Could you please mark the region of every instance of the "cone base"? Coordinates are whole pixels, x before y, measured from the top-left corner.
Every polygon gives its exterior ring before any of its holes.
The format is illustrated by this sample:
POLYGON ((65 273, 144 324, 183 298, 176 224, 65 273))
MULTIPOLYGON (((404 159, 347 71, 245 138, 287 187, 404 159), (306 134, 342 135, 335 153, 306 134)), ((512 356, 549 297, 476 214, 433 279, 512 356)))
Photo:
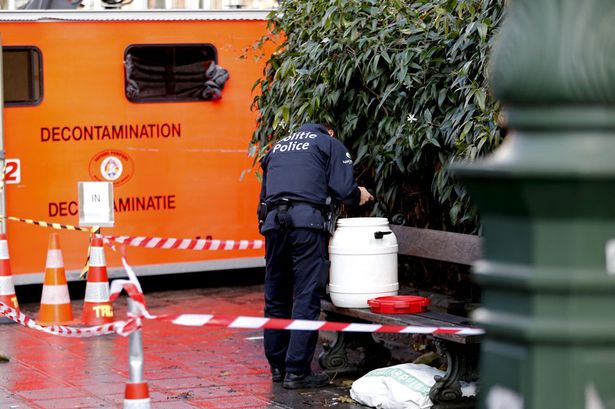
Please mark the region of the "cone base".
POLYGON ((69 304, 41 304, 39 314, 39 319, 36 321, 41 325, 47 326, 50 325, 59 325, 74 324, 75 322, 72 312, 72 306, 69 304))
POLYGON ((127 383, 125 389, 125 397, 123 407, 123 409, 151 409, 147 382, 142 382, 140 383, 127 383))
POLYGON ((125 389, 125 400, 142 400, 149 399, 148 386, 147 382, 143 382, 139 383, 127 383, 125 389))
POLYGON ((82 315, 81 320, 84 325, 101 325, 111 323, 113 323, 115 319, 114 313, 110 302, 88 302, 84 302, 82 315))
POLYGON ((151 403, 149 398, 145 399, 125 399, 123 405, 123 409, 150 409, 151 407, 151 403))

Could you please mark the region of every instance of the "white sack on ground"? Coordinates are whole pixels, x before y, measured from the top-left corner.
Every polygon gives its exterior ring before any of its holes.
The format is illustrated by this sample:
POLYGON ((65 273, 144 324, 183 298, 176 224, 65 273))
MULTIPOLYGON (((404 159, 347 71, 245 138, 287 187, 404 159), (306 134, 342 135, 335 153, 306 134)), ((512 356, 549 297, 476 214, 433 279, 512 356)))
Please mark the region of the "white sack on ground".
MULTIPOLYGON (((427 409, 432 407, 432 403, 429 397, 429 391, 435 383, 434 375, 444 376, 445 372, 423 364, 407 363, 390 367, 382 368, 371 371, 354 382, 350 391, 351 398, 364 405, 381 409, 427 409)), ((462 382, 462 396, 476 396, 476 384, 462 382)))

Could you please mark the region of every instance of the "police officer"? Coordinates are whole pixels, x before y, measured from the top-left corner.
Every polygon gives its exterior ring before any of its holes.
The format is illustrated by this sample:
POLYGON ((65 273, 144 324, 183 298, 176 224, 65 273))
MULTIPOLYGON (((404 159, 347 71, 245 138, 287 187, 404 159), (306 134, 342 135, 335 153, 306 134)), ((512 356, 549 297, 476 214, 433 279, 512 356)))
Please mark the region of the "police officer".
MULTIPOLYGON (((334 133, 330 126, 315 124, 306 124, 274 145, 262 160, 263 179, 260 197, 259 214, 260 231, 266 237, 265 317, 289 319, 318 320, 320 313, 320 299, 324 294, 329 271, 328 245, 329 235, 325 224, 328 208, 327 199, 350 205, 363 204, 374 199, 364 187, 359 187, 354 179, 352 160, 348 151, 340 141, 334 138, 334 133)), ((273 382, 283 382, 283 386, 288 389, 319 387, 329 384, 329 377, 323 373, 312 373, 310 369, 318 338, 318 331, 294 330, 295 331, 266 329, 264 333, 264 349, 271 368, 273 382)))

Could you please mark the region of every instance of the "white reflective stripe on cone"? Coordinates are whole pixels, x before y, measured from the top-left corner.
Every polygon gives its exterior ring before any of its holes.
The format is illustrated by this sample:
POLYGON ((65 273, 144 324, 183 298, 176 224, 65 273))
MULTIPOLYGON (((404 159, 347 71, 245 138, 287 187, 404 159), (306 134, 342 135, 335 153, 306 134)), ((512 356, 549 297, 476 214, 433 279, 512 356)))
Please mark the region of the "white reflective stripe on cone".
POLYGON ((15 294, 14 286, 13 284, 12 277, 10 276, 0 276, 0 295, 11 295, 15 294))
POLYGON ((105 260, 104 251, 102 247, 91 247, 90 252, 90 256, 89 265, 93 267, 105 267, 106 265, 105 260))
POLYGON ((9 259, 8 246, 7 241, 5 240, 0 240, 0 259, 9 259))
POLYGON ((124 400, 124 404, 123 409, 151 409, 150 400, 149 398, 147 399, 136 399, 124 400))
POLYGON ((86 290, 85 294, 84 301, 91 302, 108 302, 110 298, 109 293, 109 286, 107 282, 88 282, 86 286, 86 290))
POLYGON ((70 303, 69 291, 67 285, 44 285, 41 298, 41 304, 65 304, 70 303))
POLYGON ((61 250, 59 249, 50 249, 47 254, 46 265, 47 268, 64 268, 64 264, 61 250))

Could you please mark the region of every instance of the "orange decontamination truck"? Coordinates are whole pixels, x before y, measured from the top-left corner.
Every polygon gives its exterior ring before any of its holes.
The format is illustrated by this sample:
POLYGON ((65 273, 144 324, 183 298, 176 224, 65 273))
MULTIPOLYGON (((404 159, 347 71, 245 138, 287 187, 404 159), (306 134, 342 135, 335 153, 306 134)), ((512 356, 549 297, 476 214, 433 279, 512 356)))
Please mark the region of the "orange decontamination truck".
MULTIPOLYGON (((253 159, 248 154, 250 137, 256 126, 256 113, 250 109, 254 82, 261 75, 265 59, 243 54, 266 33, 266 11, 233 10, 223 11, 0 11, 0 31, 3 54, 3 142, 5 154, 5 216, 70 225, 78 225, 78 181, 112 181, 115 227, 101 228, 104 235, 191 239, 258 240, 262 238, 257 231, 256 210, 259 183, 252 170, 253 159)), ((127 259, 139 275, 166 274, 263 266, 263 249, 200 251, 129 247, 127 259)), ((50 230, 34 224, 8 220, 5 225, 14 280, 16 285, 42 282, 50 230)), ((86 261, 89 237, 87 232, 57 229, 69 281, 77 278, 86 261)), ((122 275, 120 258, 107 249, 107 263, 110 277, 122 275)))

